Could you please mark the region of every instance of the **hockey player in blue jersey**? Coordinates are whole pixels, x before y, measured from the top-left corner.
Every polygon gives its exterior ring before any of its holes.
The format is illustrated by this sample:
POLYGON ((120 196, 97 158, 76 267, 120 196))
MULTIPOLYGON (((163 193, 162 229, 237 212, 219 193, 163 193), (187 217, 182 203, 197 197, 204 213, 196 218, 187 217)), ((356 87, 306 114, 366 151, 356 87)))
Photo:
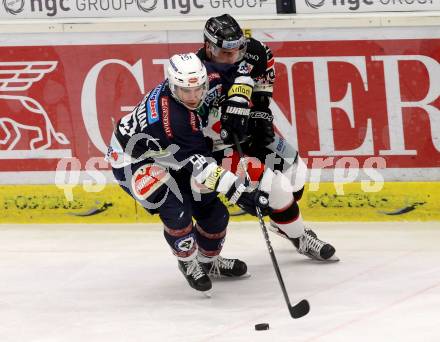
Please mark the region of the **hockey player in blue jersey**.
POLYGON ((319 239, 314 231, 304 225, 298 204, 304 191, 307 168, 296 150, 285 139, 274 132, 272 111, 269 106, 272 98, 273 87, 275 80, 275 62, 270 48, 258 40, 245 37, 238 23, 228 14, 210 18, 206 23, 204 30, 204 46, 197 53, 200 59, 225 65, 235 65, 239 74, 243 75, 241 81, 252 88, 247 92, 247 103, 237 103, 230 98, 236 95, 234 89, 237 85, 233 84, 219 110, 214 109, 204 133, 212 139, 214 154, 218 161, 224 156, 224 150, 230 147, 234 148, 231 137, 233 133, 238 135, 242 142, 242 148, 247 156, 256 158, 250 171, 254 180, 261 180, 264 172, 264 182, 274 183, 269 201, 274 210, 271 215, 271 230, 291 241, 299 253, 320 261, 338 261, 334 246, 319 239), (247 113, 242 110, 248 106, 252 108, 247 113), (242 118, 244 113, 249 117, 245 120, 242 118), (235 115, 238 109, 241 115, 235 115))
POLYGON ((178 260, 178 266, 188 282, 195 290, 206 292, 212 288, 210 275, 240 277, 247 273, 247 266, 243 261, 220 256, 229 218, 228 211, 218 197, 221 192, 232 203, 236 203, 251 213, 255 213, 255 206, 260 207, 264 211, 268 210, 267 193, 250 185, 246 178, 240 177, 218 165, 212 156, 212 146, 208 145, 202 131, 201 119, 197 112, 202 110, 209 91, 220 91, 224 80, 219 72, 213 71, 208 74, 206 68, 194 53, 173 56, 169 61, 166 80, 158 85, 146 95, 132 112, 119 120, 113 133, 106 158, 110 161, 115 178, 124 190, 145 207, 150 213, 159 215, 164 227, 164 236, 178 260), (193 183, 198 185, 196 189, 204 188, 204 191, 194 191, 193 183))

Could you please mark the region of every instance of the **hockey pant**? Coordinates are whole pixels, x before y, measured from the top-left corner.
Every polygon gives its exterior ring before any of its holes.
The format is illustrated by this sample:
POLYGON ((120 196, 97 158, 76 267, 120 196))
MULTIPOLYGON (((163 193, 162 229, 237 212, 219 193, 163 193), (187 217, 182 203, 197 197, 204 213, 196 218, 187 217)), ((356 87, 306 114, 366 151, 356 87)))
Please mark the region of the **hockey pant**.
POLYGON ((164 235, 173 253, 180 260, 192 259, 197 252, 200 257, 214 257, 220 254, 225 237, 229 216, 228 210, 214 192, 193 196, 190 184, 190 176, 184 171, 170 171, 158 165, 144 162, 140 162, 121 168, 113 168, 113 174, 124 191, 134 198, 151 214, 158 214, 164 225, 164 235), (195 218, 195 224, 192 223, 195 218))

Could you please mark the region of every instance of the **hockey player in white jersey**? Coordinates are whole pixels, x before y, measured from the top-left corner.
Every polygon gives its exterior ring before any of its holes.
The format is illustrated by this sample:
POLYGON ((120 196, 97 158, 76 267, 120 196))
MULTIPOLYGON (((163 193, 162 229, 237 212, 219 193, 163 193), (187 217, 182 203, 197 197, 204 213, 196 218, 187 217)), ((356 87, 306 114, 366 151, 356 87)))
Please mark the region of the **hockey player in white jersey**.
MULTIPOLYGON (((226 99, 219 110, 212 110, 204 133, 212 138, 214 154, 219 163, 223 157, 225 148, 232 147, 231 133, 237 134, 241 140, 244 153, 254 161, 249 171, 254 180, 261 180, 265 184, 271 184, 272 188, 270 203, 274 210, 270 216, 271 220, 270 229, 279 235, 289 239, 300 253, 319 261, 338 261, 334 246, 319 239, 313 230, 306 227, 302 219, 298 202, 303 195, 307 168, 297 151, 282 137, 274 133, 273 116, 269 107, 272 97, 273 87, 275 80, 275 62, 270 48, 256 39, 244 37, 242 30, 234 18, 227 14, 210 18, 206 23, 204 31, 204 46, 196 54, 204 61, 236 65, 239 74, 242 74, 239 84, 233 84, 226 95, 226 99), (250 112, 245 112, 242 108, 251 107, 250 112), (241 96, 241 102, 236 101, 241 96), (243 114, 248 116, 246 121, 243 114)), ((238 160, 236 157, 231 170, 235 169, 238 160)))

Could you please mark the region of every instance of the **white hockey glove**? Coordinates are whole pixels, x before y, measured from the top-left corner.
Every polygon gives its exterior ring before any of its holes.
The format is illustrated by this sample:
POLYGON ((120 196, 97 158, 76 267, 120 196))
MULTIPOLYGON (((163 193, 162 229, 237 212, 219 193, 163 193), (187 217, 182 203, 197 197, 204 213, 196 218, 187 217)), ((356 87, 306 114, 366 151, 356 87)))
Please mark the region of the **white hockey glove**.
POLYGON ((193 175, 196 182, 211 190, 218 192, 223 193, 231 204, 236 204, 250 214, 256 216, 256 205, 260 208, 263 215, 269 215, 271 211, 269 207, 268 194, 254 186, 252 187, 247 179, 238 178, 236 175, 231 172, 226 170, 214 162, 200 166, 201 171, 193 175))

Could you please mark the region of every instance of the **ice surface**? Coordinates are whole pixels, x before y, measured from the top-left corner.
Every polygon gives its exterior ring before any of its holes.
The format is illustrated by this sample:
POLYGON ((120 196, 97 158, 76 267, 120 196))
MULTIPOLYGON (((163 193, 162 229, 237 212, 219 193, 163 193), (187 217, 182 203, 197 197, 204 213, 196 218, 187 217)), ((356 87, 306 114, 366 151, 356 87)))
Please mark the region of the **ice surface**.
POLYGON ((240 341, 411 342, 440 342, 440 222, 434 223, 316 223, 311 225, 321 238, 334 244, 341 262, 332 264, 320 264, 298 254, 287 240, 270 234, 288 291, 293 302, 306 298, 311 303, 311 312, 306 316, 295 321, 288 313, 258 223, 230 224, 223 255, 227 257, 238 257, 247 262, 252 277, 242 280, 214 281, 213 296, 209 299, 191 289, 177 268, 177 263, 164 240, 160 225, 0 225, 0 342, 106 342, 183 341, 195 342, 240 341), (255 332, 254 324, 268 321, 271 330, 255 332))

